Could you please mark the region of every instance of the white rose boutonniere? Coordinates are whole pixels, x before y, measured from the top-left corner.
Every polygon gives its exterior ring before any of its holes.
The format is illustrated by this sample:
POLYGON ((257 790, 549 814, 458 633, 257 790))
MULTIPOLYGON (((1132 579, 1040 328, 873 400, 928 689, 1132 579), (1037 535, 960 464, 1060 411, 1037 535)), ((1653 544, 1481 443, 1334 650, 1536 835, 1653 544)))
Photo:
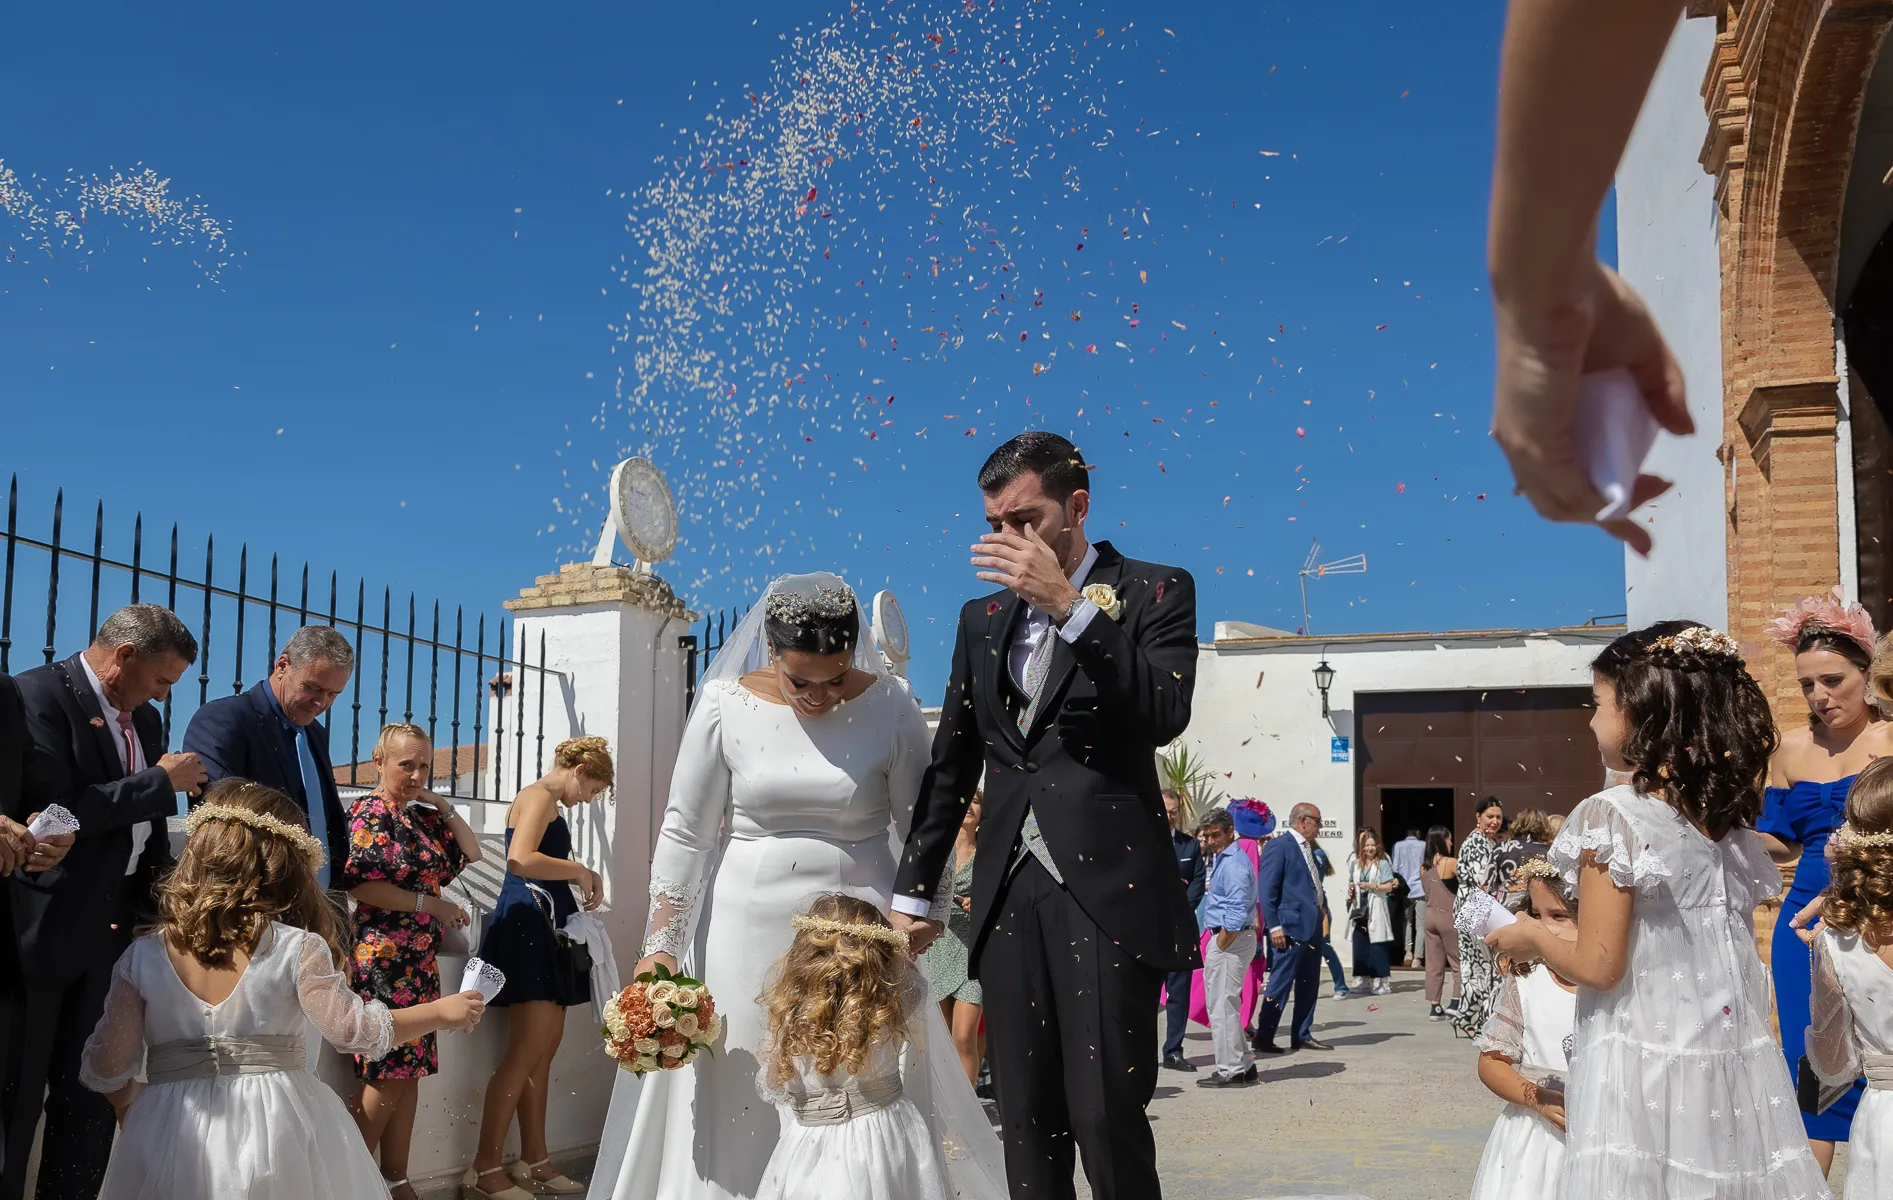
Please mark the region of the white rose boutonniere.
POLYGON ((1098 607, 1104 615, 1113 620, 1119 619, 1124 607, 1123 602, 1111 585, 1100 583, 1091 583, 1082 588, 1082 596, 1098 607))

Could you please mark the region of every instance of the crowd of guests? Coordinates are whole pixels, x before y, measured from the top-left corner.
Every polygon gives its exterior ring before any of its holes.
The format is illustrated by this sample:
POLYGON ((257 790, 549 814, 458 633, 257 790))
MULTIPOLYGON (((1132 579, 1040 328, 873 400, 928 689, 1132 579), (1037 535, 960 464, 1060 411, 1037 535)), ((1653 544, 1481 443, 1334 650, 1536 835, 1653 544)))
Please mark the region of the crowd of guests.
MULTIPOLYGON (((479 839, 449 800, 431 789, 435 751, 425 730, 404 722, 383 727, 374 747, 375 787, 346 806, 337 786, 323 717, 354 675, 354 651, 332 627, 298 629, 254 688, 200 706, 171 753, 157 706, 196 660, 199 646, 183 622, 161 606, 135 603, 110 615, 81 652, 0 682, 0 1200, 21 1200, 35 1136, 39 1136, 38 1200, 162 1194, 224 1194, 252 1151, 287 1157, 311 1195, 359 1195, 362 1178, 397 1200, 414 1200, 406 1174, 422 1079, 439 1069, 438 1028, 472 1028, 486 1007, 479 991, 442 995, 439 956, 475 951, 475 914, 446 890, 483 853, 479 839), (304 1069, 316 1055, 291 1011, 351 1056, 359 1090, 338 1098, 304 1069), (57 804, 77 819, 77 832, 36 838, 33 818, 57 804), (175 860, 168 826, 182 795, 191 810, 181 854, 175 860), (299 1077, 244 1091, 230 1087, 256 1073, 299 1077), (286 1121, 308 1137, 266 1133, 286 1121), (349 1134, 325 1141, 333 1116, 349 1134)), ((507 813, 505 881, 478 953, 506 977, 492 1005, 508 1009, 507 1048, 486 1089, 478 1154, 464 1181, 468 1192, 510 1200, 584 1190, 550 1165, 545 1129, 550 1065, 563 1037, 566 1008, 592 1002, 590 955, 573 920, 602 902, 602 879, 574 858, 564 809, 596 799, 613 784, 613 763, 602 738, 576 738, 557 746, 551 773, 521 790, 507 813), (508 1165, 501 1151, 516 1125, 522 1154, 508 1165)))

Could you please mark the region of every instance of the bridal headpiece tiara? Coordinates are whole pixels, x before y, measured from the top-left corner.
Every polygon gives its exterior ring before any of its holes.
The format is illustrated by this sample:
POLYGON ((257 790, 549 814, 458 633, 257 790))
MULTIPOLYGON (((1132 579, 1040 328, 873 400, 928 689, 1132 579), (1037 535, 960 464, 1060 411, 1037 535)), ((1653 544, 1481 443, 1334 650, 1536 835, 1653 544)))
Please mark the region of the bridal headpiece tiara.
POLYGON ((832 620, 855 616, 857 612, 856 599, 852 590, 844 585, 820 586, 809 592, 776 591, 769 594, 765 601, 767 615, 773 619, 796 625, 801 625, 815 619, 832 620))
POLYGON ((807 915, 797 915, 791 919, 792 927, 799 931, 815 933, 833 934, 884 942, 904 952, 909 948, 908 936, 903 932, 881 924, 844 922, 829 918, 807 915))
POLYGON ((1882 848, 1893 847, 1893 832, 1863 832, 1855 830, 1851 825, 1844 823, 1834 834, 1832 840, 1841 847, 1864 848, 1882 848))
POLYGON ((185 825, 187 839, 204 823, 215 820, 235 822, 280 837, 289 842, 316 868, 320 869, 326 857, 322 844, 307 831, 271 815, 233 806, 213 804, 199 807, 190 812, 185 825))

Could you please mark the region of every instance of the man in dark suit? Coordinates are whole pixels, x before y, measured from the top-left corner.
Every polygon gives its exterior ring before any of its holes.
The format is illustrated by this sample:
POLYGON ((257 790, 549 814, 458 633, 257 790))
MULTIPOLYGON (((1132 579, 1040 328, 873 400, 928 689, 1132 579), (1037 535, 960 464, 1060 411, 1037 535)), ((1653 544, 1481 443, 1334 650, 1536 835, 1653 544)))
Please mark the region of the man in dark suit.
POLYGON ((1274 1040, 1283 1012, 1292 997, 1291 1046, 1295 1049, 1326 1050, 1332 1048, 1312 1037, 1313 1021, 1322 965, 1321 938, 1327 906, 1312 852, 1322 819, 1318 807, 1302 802, 1291 809, 1287 831, 1265 844, 1260 863, 1260 904, 1268 922, 1270 942, 1274 952, 1253 1046, 1257 1053, 1278 1054, 1284 1051, 1274 1040))
MULTIPOLYGON (((32 771, 30 735, 18 686, 11 676, 0 674, 0 878, 21 871, 36 875, 56 867, 74 843, 74 835, 69 833, 41 839, 34 837, 28 828, 41 803, 42 787, 32 771)), ((4 1097, 18 1070, 19 1029, 25 990, 10 897, 11 886, 0 879, 0 1097, 4 1097)), ((0 1108, 0 1172, 4 1172, 6 1157, 4 1108, 0 1108)))
POLYGON ((1155 1090, 1158 992, 1165 974, 1198 965, 1197 933, 1163 815, 1154 757, 1188 725, 1197 651, 1193 579, 1182 569, 1127 559, 1107 543, 1089 544, 1083 531, 1089 504, 1087 468, 1074 445, 1055 434, 1034 431, 1011 440, 989 457, 978 477, 991 532, 972 550, 978 578, 1005 588, 962 608, 943 712, 894 888, 893 919, 918 954, 941 928, 926 915, 943 877, 965 809, 984 771, 986 783, 972 887, 972 973, 982 981, 1010 1191, 1017 1200, 1071 1200, 1076 1150, 1098 1200, 1160 1196, 1154 1141, 1144 1109, 1155 1090))
POLYGON ((115 1127, 111 1106, 79 1083, 80 1052, 102 1013, 112 969, 140 925, 157 917, 154 886, 172 864, 165 821, 177 811, 176 793, 194 791, 204 783, 204 770, 193 755, 164 753, 161 715, 151 701, 163 699, 197 656, 196 641, 175 615, 160 606, 141 604, 120 609, 103 623, 88 649, 70 659, 23 673, 17 680, 31 742, 29 770, 44 802, 62 804, 81 826, 64 863, 39 875, 16 873, 9 882, 25 983, 18 1073, 4 1104, 7 1144, 18 1148, 0 1173, 0 1199, 19 1200, 25 1185, 26 1153, 43 1107, 46 1118, 36 1196, 41 1200, 93 1200, 102 1181, 115 1127))
POLYGON ((289 639, 268 677, 241 695, 219 698, 197 709, 184 736, 184 748, 202 758, 211 782, 235 775, 278 789, 303 808, 308 829, 330 849, 319 879, 327 889, 332 875, 347 858, 347 820, 330 766, 328 731, 319 721, 351 680, 355 656, 345 637, 328 626, 305 626, 289 639))
MULTIPOLYGON (((1185 969, 1171 972, 1165 978, 1166 1029, 1161 1064, 1165 1068, 1193 1073, 1197 1068, 1183 1056, 1182 1050, 1187 1028, 1194 971, 1185 969)), ((1193 914, 1202 900, 1206 885, 1206 866, 1200 843, 1192 832, 1179 827, 1181 799, 1174 790, 1164 789, 1162 796, 1178 863, 1179 875, 1185 886, 1187 902, 1193 914)))

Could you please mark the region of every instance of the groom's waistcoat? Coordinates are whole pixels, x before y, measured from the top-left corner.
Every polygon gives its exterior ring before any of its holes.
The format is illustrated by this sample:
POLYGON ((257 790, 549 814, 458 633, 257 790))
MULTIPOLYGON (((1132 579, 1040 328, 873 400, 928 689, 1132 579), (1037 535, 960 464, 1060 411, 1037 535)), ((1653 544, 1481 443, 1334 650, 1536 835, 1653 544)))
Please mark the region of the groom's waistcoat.
POLYGON ((985 788, 973 882, 974 966, 1030 806, 1069 893, 1108 936, 1143 963, 1170 971, 1197 963, 1197 929, 1180 881, 1154 760, 1157 748, 1175 739, 1188 725, 1197 653, 1194 579, 1183 569, 1126 559, 1104 542, 1086 583, 1110 585, 1123 607, 1114 618, 1100 611, 1072 643, 1056 637, 1040 706, 1029 730, 1019 730, 1020 691, 1008 677, 1010 650, 1025 604, 1011 591, 971 601, 961 610, 951 674, 933 750, 896 882, 896 894, 930 898, 940 882, 967 805, 984 772, 985 788))

